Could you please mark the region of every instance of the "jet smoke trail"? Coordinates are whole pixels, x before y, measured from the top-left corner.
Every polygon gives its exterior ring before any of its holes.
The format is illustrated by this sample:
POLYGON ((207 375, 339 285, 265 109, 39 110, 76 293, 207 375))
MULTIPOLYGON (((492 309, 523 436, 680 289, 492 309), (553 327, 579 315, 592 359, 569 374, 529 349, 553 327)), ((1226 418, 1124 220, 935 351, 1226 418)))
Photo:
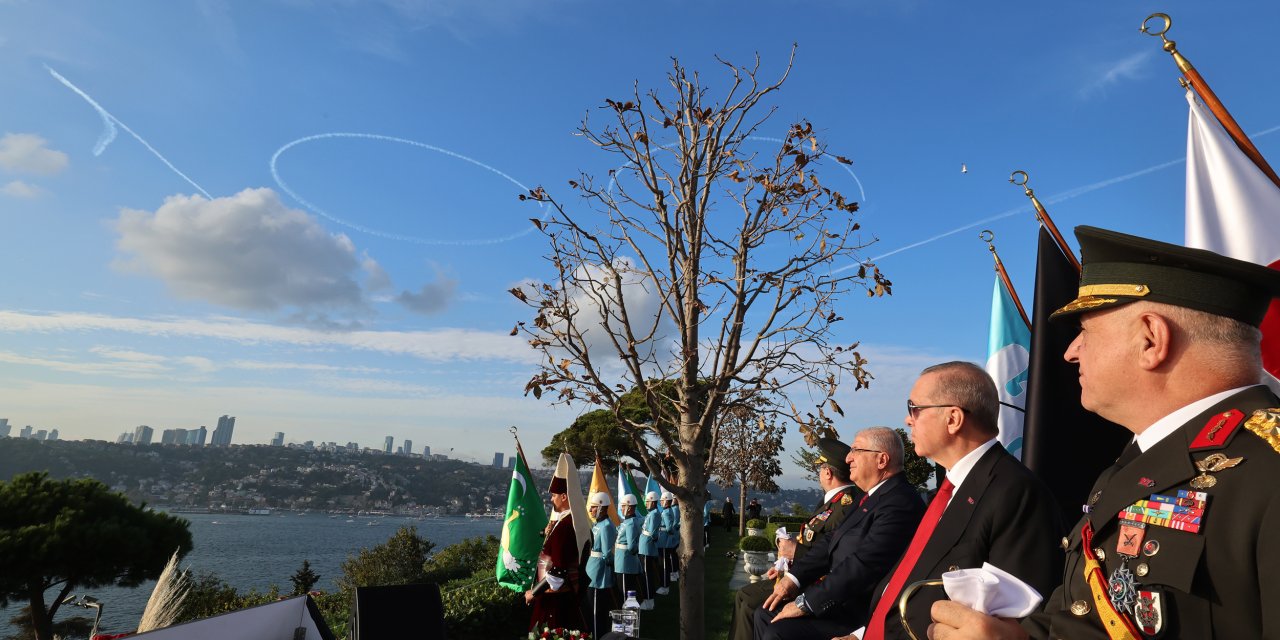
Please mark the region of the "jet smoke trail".
POLYGON ((93 149, 93 156, 99 156, 116 137, 117 133, 116 125, 123 129, 139 142, 171 170, 210 200, 214 199, 207 191, 176 167, 145 140, 121 121, 107 111, 87 94, 49 66, 44 66, 54 78, 88 102, 103 120, 104 129, 93 149))
MULTIPOLYGON (((323 139, 350 138, 400 143, 433 151, 467 162, 496 174, 520 188, 522 194, 528 192, 529 188, 511 176, 487 164, 447 149, 412 140, 376 134, 339 132, 332 132, 303 137, 285 144, 273 154, 269 162, 269 167, 273 178, 281 190, 312 212, 338 224, 366 234, 393 240, 430 245, 471 246, 497 244, 520 238, 535 230, 532 225, 522 231, 500 237, 469 240, 441 240, 388 232, 344 220, 330 213, 300 196, 289 187, 278 171, 278 160, 288 150, 299 145, 323 139)), ((545 221, 550 214, 545 203, 539 203, 543 211, 541 219, 545 221)))

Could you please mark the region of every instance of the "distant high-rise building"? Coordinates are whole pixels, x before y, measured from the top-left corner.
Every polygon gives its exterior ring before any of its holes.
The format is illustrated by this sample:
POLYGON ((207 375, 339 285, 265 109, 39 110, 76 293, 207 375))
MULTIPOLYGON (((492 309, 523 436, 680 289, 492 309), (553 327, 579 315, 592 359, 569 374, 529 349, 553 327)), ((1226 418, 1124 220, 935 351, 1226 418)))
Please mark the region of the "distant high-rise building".
POLYGON ((146 425, 140 425, 134 430, 133 444, 138 445, 146 445, 150 444, 155 430, 146 425))
POLYGON ((0 418, 0 437, 7 437, 10 435, 11 429, 8 418, 0 418))
POLYGON ((207 438, 208 431, 205 426, 202 426, 197 429, 188 430, 185 444, 195 446, 204 446, 207 438))
POLYGON ((508 455, 507 466, 508 469, 515 469, 516 458, 514 454, 513 454, 509 456, 508 455))
POLYGON ((32 426, 28 425, 20 430, 20 438, 26 439, 31 438, 33 431, 32 426))
POLYGON ((393 449, 393 443, 394 441, 392 436, 386 436, 383 449, 384 453, 388 454, 392 453, 393 449))
POLYGON ((360 450, 358 443, 354 442, 348 442, 345 448, 349 451, 354 453, 360 450))
POLYGON ((116 443, 127 444, 132 443, 133 435, 131 432, 122 432, 116 440, 116 443))
POLYGON ((403 452, 405 456, 412 455, 413 451, 412 440, 408 439, 405 439, 403 445, 403 452))
POLYGON ((504 454, 500 452, 495 452, 493 457, 493 461, 492 466, 499 469, 503 468, 504 454))
POLYGON ((228 446, 231 444, 236 418, 232 416, 224 415, 219 418, 218 424, 212 435, 210 444, 213 446, 228 446))
POLYGON ((39 429, 41 430, 36 431, 33 437, 34 439, 39 441, 43 441, 47 439, 47 430, 43 429, 39 429))
POLYGON ((280 447, 284 445, 284 432, 275 432, 275 433, 270 443, 271 446, 280 447))
POLYGON ((50 431, 47 439, 51 441, 55 441, 59 439, 59 430, 55 428, 50 431))
POLYGON ((428 445, 424 445, 423 452, 423 457, 426 458, 430 458, 431 456, 431 447, 428 445))
POLYGON ((309 440, 302 443, 302 448, 309 451, 315 449, 314 441, 309 440))
POLYGON ((180 428, 175 429, 165 429, 161 435, 161 444, 184 445, 186 442, 188 430, 180 428))

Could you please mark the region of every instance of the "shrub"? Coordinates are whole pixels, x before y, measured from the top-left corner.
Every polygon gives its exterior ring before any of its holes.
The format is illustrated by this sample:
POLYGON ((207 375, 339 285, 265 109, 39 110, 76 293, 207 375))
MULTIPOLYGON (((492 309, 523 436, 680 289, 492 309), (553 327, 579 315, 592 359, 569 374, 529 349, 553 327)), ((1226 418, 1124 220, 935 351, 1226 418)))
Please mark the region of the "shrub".
POLYGON ((451 581, 470 577, 479 571, 485 570, 493 572, 495 560, 500 554, 500 543, 497 537, 491 536, 471 538, 446 547, 427 560, 424 569, 424 581, 443 585, 451 581))
POLYGON ((523 635, 529 626, 529 609, 524 605, 523 594, 508 589, 497 584, 492 567, 487 567, 467 577, 442 585, 441 590, 445 611, 446 627, 450 637, 461 638, 514 638, 523 635))
POLYGON ((337 580, 339 591, 349 600, 353 597, 356 587, 411 584, 426 582, 424 567, 434 544, 417 533, 416 527, 404 526, 397 530, 386 542, 367 549, 363 549, 357 554, 349 556, 341 565, 342 574, 337 580))
POLYGON ((739 548, 743 551, 760 551, 767 552, 772 550, 773 546, 770 540, 762 536, 749 535, 742 538, 739 543, 739 548))
POLYGON ((763 529, 765 526, 765 521, 760 519, 751 519, 746 522, 746 528, 759 529, 763 529))

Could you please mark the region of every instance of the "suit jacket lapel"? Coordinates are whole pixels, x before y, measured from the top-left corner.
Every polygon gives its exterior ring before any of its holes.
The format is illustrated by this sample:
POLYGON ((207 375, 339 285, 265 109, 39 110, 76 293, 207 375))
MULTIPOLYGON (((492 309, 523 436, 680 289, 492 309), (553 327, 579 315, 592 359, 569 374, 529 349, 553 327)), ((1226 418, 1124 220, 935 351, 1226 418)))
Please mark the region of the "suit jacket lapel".
POLYGON ((953 548, 966 529, 992 478, 993 469, 1002 456, 1008 455, 1003 447, 998 443, 982 455, 967 475, 962 484, 953 491, 953 496, 912 570, 909 580, 914 581, 932 573, 932 569, 943 556, 953 548))

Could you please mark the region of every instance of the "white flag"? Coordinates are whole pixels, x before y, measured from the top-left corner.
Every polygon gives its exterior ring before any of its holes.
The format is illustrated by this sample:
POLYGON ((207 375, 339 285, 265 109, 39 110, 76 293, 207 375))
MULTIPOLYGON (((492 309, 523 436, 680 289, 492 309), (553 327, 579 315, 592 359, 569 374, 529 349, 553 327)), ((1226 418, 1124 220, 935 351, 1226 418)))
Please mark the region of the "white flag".
MULTIPOLYGON (((1280 189, 1239 148, 1210 112, 1188 90, 1187 97, 1190 107, 1187 150, 1185 243, 1189 247, 1206 249, 1228 256, 1280 269, 1280 189)), ((1269 374, 1268 385, 1280 394, 1280 302, 1273 300, 1263 324, 1263 363, 1269 374)))

